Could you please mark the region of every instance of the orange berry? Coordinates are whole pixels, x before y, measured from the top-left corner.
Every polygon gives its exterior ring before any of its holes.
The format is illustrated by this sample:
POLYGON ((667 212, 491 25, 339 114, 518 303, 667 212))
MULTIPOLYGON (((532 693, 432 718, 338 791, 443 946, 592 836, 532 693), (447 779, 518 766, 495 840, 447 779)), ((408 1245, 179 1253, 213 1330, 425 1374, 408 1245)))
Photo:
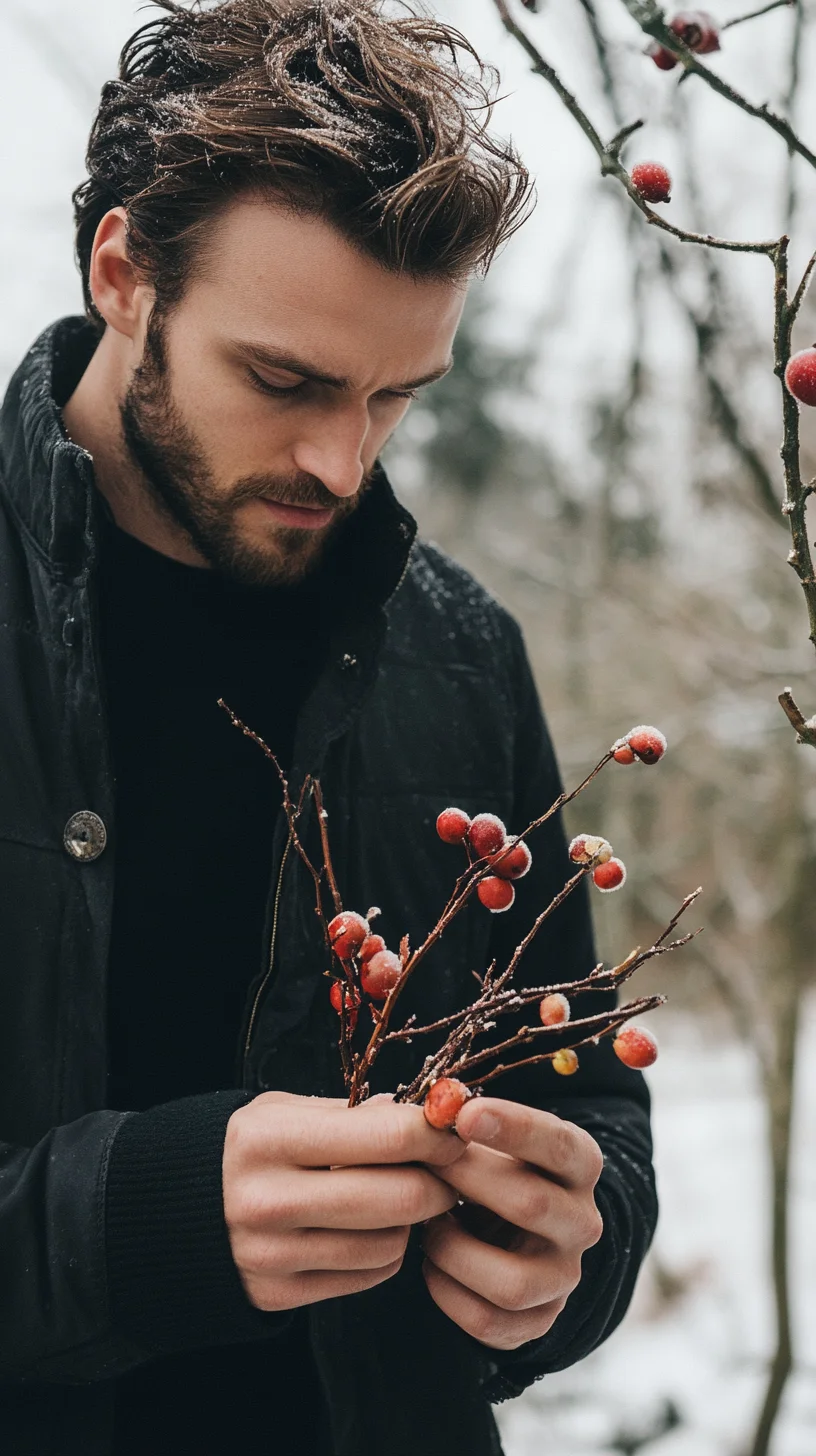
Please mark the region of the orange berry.
POLYGON ((519 841, 508 849, 491 857, 491 866, 496 876, 508 880, 516 880, 525 876, 530 870, 532 863, 532 855, 525 841, 519 841))
POLYGON ((436 1081, 429 1090, 423 1108, 426 1119, 432 1127, 439 1129, 453 1128, 460 1110, 472 1095, 471 1090, 457 1079, 444 1077, 436 1081))
POLYGON ((608 862, 598 865, 594 871, 592 877, 595 884, 602 892, 608 893, 618 889, 626 882, 626 868, 620 859, 612 858, 608 862))
POLYGON ((653 1034, 644 1027, 630 1024, 620 1030, 614 1040, 613 1047, 618 1058, 627 1066, 634 1069, 642 1069, 650 1066, 656 1061, 658 1054, 658 1044, 653 1034))
POLYGON ((663 757, 667 750, 667 740, 661 731, 652 726, 641 725, 632 729, 626 736, 626 741, 635 754, 640 760, 648 765, 652 765, 656 763, 663 757))
POLYGON ((469 841, 475 855, 479 858, 494 854, 504 847, 507 839, 507 833, 504 824, 496 815, 484 813, 475 817, 470 826, 468 833, 469 841))
POLYGON ((579 1061, 576 1051, 565 1048, 558 1051, 552 1059, 553 1070, 563 1076, 570 1076, 577 1072, 579 1065, 579 1061))
POLYGON ((613 749, 613 754, 614 760, 620 764, 627 765, 634 763, 636 759, 636 755, 630 744, 625 740, 621 740, 613 749))
POLYGON ((399 978, 402 968, 399 957, 391 951, 385 950, 376 953, 361 968, 361 982, 363 990, 375 1000, 384 1001, 399 978))
POLYGON ((571 1008, 567 997, 559 993, 552 993, 541 1000, 539 1008, 540 1019, 544 1026, 556 1026, 563 1025, 569 1022, 571 1013, 571 1008))
POLYGON ((370 928, 368 922, 363 916, 351 911, 344 911, 334 917, 327 928, 331 945, 340 960, 347 962, 360 947, 368 935, 370 928))
POLYGON ((496 877, 487 877, 477 885, 477 895, 482 904, 493 913, 500 913, 509 909, 515 901, 515 890, 513 885, 510 881, 496 877))

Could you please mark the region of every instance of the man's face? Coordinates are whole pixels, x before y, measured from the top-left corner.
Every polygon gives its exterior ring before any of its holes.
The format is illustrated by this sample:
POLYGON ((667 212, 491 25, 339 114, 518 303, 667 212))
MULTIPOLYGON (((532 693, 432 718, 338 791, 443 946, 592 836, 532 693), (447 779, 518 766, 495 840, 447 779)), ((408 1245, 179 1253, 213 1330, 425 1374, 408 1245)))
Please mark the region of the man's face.
POLYGON ((183 529, 204 561, 235 578, 257 586, 299 581, 320 559, 328 540, 359 502, 380 452, 422 384, 446 371, 464 300, 464 287, 446 280, 416 281, 388 272, 353 248, 325 220, 294 215, 268 201, 251 198, 234 203, 217 222, 179 304, 164 319, 153 316, 146 330, 142 362, 131 378, 122 410, 125 443, 166 516, 183 529))

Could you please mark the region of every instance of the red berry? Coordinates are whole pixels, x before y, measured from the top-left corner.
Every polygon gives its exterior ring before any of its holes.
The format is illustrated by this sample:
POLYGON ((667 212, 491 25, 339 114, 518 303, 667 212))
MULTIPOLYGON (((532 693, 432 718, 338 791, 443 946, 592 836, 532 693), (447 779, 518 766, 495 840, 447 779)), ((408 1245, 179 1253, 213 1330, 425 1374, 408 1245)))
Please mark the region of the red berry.
POLYGON ((369 922, 361 915, 351 911, 339 913, 330 923, 328 927, 329 938, 332 948, 342 961, 348 961, 363 943, 369 933, 369 922))
POLYGON ((360 996, 357 990, 347 985, 343 985, 340 981, 334 980, 331 985, 330 992, 330 1000, 335 1011, 340 1015, 344 997, 347 1012, 352 1032, 356 1026, 360 996))
POLYGON ((429 1090, 424 1105, 424 1114, 431 1126, 438 1129, 448 1129, 454 1126, 459 1112, 472 1095, 470 1089, 456 1079, 446 1077, 436 1081, 429 1090))
POLYGON ((527 844, 522 840, 508 849, 491 858, 491 866, 495 874, 501 878, 508 880, 516 880, 525 876, 530 870, 532 863, 532 856, 527 844))
POLYGON ((496 877, 487 877, 477 885, 477 895, 482 904, 494 913, 498 913, 508 910, 515 901, 515 888, 510 881, 496 877))
POLYGON ((599 889, 606 893, 616 890, 624 884, 626 879, 626 870, 624 864, 618 859, 612 858, 608 862, 598 865, 592 876, 594 882, 599 889))
POLYGON ((571 860, 576 863, 583 864, 588 864, 594 861, 605 863, 612 858, 612 848, 606 840, 599 836, 579 835, 571 841, 568 852, 571 860))
POLYGON ((579 1065, 579 1058, 574 1050, 565 1048, 558 1051, 552 1059, 553 1070, 563 1076, 569 1076, 577 1072, 579 1065))
POLYGON ((386 944, 382 936, 375 934, 369 934, 365 939, 359 949, 358 956, 359 960, 362 966, 375 955, 386 950, 386 944))
POLYGON ((785 383, 790 393, 799 401, 810 406, 816 406, 816 346, 794 354, 790 359, 785 371, 785 383))
POLYGON ((645 1028, 629 1024, 620 1030, 613 1042, 614 1051, 620 1060, 627 1066, 634 1069, 642 1069, 652 1065, 656 1061, 658 1054, 658 1044, 652 1033, 645 1028))
POLYGON ((677 13, 669 22, 669 28, 692 50, 697 53, 710 53, 720 49, 719 32, 717 22, 709 13, 701 11, 686 11, 677 13))
POLYGON ((616 762, 626 765, 630 765, 635 762, 636 756, 634 751, 626 740, 621 740, 619 744, 614 747, 613 753, 613 757, 616 762))
POLYGON ((363 990, 375 1000, 384 1001, 399 978, 402 969, 399 957, 391 951, 383 950, 373 955, 363 966, 361 972, 361 982, 363 990))
POLYGON ((664 755, 667 750, 667 740, 660 730, 648 725, 641 725, 631 730, 626 737, 626 741, 635 754, 640 760, 648 765, 656 764, 664 755))
POLYGON ((646 54, 652 59, 659 69, 665 71, 669 71, 675 68, 678 64, 678 60, 672 52, 657 42, 653 42, 646 50, 646 54))
POLYGON ((468 836, 471 847, 478 859, 495 853, 504 847, 507 839, 506 829, 502 821, 495 815, 488 813, 484 813, 475 817, 470 826, 468 836))
POLYGON ((707 12, 699 12, 702 34, 701 40, 694 48, 698 54, 709 54, 720 50, 720 33, 716 19, 707 12))
POLYGON ((440 838, 447 844, 459 844, 464 842, 471 826, 471 821, 468 815, 458 808, 447 808, 437 818, 437 832, 440 838))
POLYGON ((556 1026, 563 1025, 569 1022, 571 1013, 571 1008, 567 997, 559 993, 552 993, 541 1000, 539 1008, 540 1019, 544 1026, 556 1026))
POLYGON ((631 181, 635 189, 645 201, 652 203, 668 203, 671 199, 671 177, 665 166, 656 162, 641 162, 633 167, 630 175, 631 181))

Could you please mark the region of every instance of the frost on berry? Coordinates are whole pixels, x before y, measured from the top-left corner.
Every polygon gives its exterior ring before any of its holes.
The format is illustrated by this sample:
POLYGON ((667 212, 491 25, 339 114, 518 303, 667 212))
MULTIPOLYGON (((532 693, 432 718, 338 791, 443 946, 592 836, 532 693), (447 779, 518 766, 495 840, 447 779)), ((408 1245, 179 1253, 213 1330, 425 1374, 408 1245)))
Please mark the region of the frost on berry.
POLYGON ((577 1054, 574 1050, 565 1048, 558 1051, 552 1059, 552 1066, 554 1071, 563 1076, 569 1076, 574 1074, 578 1070, 579 1064, 579 1060, 577 1054))
POLYGON ((437 1080, 431 1087, 425 1100, 423 1109, 426 1119, 432 1127, 439 1129, 449 1129, 454 1127, 459 1112, 472 1095, 470 1089, 457 1079, 448 1077, 437 1080))
POLYGON ((629 1024, 620 1030, 614 1040, 613 1047, 618 1058, 627 1066, 634 1069, 643 1069, 650 1066, 656 1061, 658 1054, 658 1044, 653 1034, 645 1028, 629 1024))
POLYGON ((631 746, 626 739, 620 739, 613 746, 612 752, 614 760, 620 764, 629 765, 634 763, 636 759, 635 753, 631 746))
POLYGON ((386 950, 386 944, 382 936, 378 934, 369 934, 362 943, 359 949, 358 956, 360 963, 363 964, 371 960, 374 955, 386 950))
POLYGON ((555 1026, 564 1025, 570 1021, 571 1008, 567 997, 559 993, 552 993, 541 1000, 539 1008, 540 1020, 544 1026, 555 1026))
POLYGON ((504 847, 507 839, 506 829, 502 821, 495 815, 488 813, 484 813, 475 817, 470 826, 468 833, 469 842, 476 857, 480 858, 494 854, 504 847))
POLYGON ((618 858, 611 858, 610 860, 597 866, 593 873, 592 877, 595 884, 602 892, 608 893, 618 889, 626 882, 626 870, 624 864, 618 858))
POLYGON ((626 736, 626 741, 636 756, 644 763, 650 765, 656 764, 665 754, 668 746, 667 741, 662 732, 653 726, 645 725, 639 725, 631 730, 626 736))
POLYGON ((459 844, 464 842, 471 826, 471 820, 465 812, 457 808, 449 807, 440 814, 437 820, 437 832, 441 840, 448 844, 459 844))
POLYGON ((361 915, 351 910, 339 914, 329 923, 328 930, 330 944, 341 961, 348 961, 363 943, 369 933, 369 922, 361 915))
POLYGON ((375 1000, 384 1001, 398 980, 402 969, 399 957, 394 953, 385 949, 375 953, 361 968, 361 984, 364 991, 375 1000))
POLYGON ((569 845, 569 856, 572 861, 579 864, 589 864, 594 862, 605 863, 612 858, 612 847, 606 840, 599 836, 582 834, 575 837, 569 845))
POLYGON ((675 68, 679 63, 677 57, 669 50, 658 42, 654 41, 646 48, 646 53, 654 62, 657 67, 664 71, 669 71, 675 68))
POLYGON ((669 172, 660 162, 641 162, 633 167, 630 176, 631 182, 635 189, 644 200, 651 203, 668 203, 671 199, 671 180, 669 172))
POLYGON ((801 403, 811 406, 816 406, 816 346, 796 353, 790 358, 785 371, 785 383, 790 393, 801 403))
POLYGON ((525 841, 520 841, 508 849, 491 858, 491 866, 495 875, 507 880, 517 880, 525 876, 530 870, 532 863, 532 855, 525 841))
POLYGON ((488 877, 478 883, 477 894, 480 901, 485 907, 494 913, 498 913, 508 910, 515 901, 515 889, 511 881, 496 877, 488 877))

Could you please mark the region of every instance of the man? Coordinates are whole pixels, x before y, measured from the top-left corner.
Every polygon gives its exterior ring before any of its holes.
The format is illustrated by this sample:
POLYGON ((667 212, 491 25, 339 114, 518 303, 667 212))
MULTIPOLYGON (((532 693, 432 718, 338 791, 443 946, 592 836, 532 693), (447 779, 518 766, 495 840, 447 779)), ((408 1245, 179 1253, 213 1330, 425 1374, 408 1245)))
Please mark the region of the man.
MULTIPOLYGON (((559 782, 517 626, 464 572, 416 537, 377 460, 416 391, 448 370, 468 280, 523 218, 529 185, 517 156, 485 131, 487 92, 461 37, 428 18, 367 0, 241 0, 190 9, 162 0, 163 13, 125 47, 118 80, 105 87, 76 201, 78 253, 88 313, 46 331, 12 380, 2 416, 0 526, 0 860, 4 898, 0 929, 0 1430, 4 1455, 219 1456, 248 1449, 283 1456, 473 1456, 501 1450, 489 1405, 590 1352, 622 1318, 655 1221, 646 1088, 601 1045, 567 1085, 548 1068, 514 1074, 461 1112, 457 1139, 386 1096, 347 1109, 311 880, 288 842, 275 772, 217 706, 220 696, 272 745, 296 788, 309 773, 321 776, 344 904, 381 907, 385 939, 418 938, 435 922, 458 866, 433 829, 446 804, 501 814, 516 832, 556 798, 559 782)), ((555 821, 534 840, 534 867, 510 912, 494 917, 476 903, 449 929, 407 995, 405 1011, 433 1020, 471 1000, 473 970, 506 958, 567 875, 562 829, 555 821)), ((594 961, 586 900, 577 894, 551 919, 523 973, 532 984, 584 974, 594 961)), ((402 1044, 380 1057, 372 1092, 386 1095, 417 1070, 426 1049, 402 1044)))

